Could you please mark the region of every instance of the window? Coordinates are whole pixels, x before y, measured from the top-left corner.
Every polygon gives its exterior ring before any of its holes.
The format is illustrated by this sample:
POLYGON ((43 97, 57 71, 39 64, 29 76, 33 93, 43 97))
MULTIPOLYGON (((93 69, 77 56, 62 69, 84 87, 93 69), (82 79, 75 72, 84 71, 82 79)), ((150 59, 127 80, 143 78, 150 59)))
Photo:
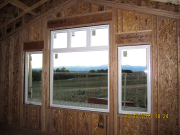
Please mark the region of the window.
POLYGON ((118 47, 118 93, 119 91, 118 97, 119 101, 118 103, 119 109, 119 113, 124 114, 129 114, 142 113, 140 114, 146 113, 150 114, 151 112, 151 92, 150 71, 150 45, 142 45, 138 46, 128 46, 118 47))
POLYGON ((42 74, 42 51, 36 51, 32 52, 25 52, 25 104, 30 104, 41 105, 42 103, 42 94, 41 96, 42 90, 41 76, 42 74))
POLYGON ((109 50, 109 25, 101 25, 97 26, 74 28, 69 29, 55 30, 51 31, 51 47, 50 70, 50 107, 59 107, 64 108, 84 110, 92 111, 109 112, 109 89, 108 85, 109 81, 108 76, 109 50), (65 37, 59 36, 54 36, 60 33, 64 33, 65 37), (105 41, 101 41, 105 38, 105 41))

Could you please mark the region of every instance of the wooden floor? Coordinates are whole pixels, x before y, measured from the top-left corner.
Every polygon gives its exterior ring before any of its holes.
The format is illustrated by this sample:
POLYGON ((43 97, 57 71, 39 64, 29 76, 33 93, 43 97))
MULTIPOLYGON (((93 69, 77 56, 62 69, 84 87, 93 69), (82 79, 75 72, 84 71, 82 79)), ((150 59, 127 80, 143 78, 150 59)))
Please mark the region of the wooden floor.
POLYGON ((0 123, 0 135, 51 135, 53 134, 42 132, 40 132, 35 130, 31 130, 29 129, 16 127, 0 123))

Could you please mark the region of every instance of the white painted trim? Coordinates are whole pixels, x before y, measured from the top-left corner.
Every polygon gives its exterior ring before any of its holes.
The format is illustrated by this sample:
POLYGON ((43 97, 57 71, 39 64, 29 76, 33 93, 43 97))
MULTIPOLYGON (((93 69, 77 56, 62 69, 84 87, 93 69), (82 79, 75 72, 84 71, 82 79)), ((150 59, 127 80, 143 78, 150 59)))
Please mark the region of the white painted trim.
MULTIPOLYGON (((41 51, 26 51, 25 54, 25 90, 24 94, 25 92, 24 97, 24 103, 26 104, 41 105, 42 105, 42 103, 36 102, 31 102, 27 101, 28 97, 28 69, 29 65, 28 67, 29 62, 29 58, 28 55, 31 54, 42 54, 43 56, 43 52, 41 51)), ((43 66, 42 69, 43 71, 43 66)))

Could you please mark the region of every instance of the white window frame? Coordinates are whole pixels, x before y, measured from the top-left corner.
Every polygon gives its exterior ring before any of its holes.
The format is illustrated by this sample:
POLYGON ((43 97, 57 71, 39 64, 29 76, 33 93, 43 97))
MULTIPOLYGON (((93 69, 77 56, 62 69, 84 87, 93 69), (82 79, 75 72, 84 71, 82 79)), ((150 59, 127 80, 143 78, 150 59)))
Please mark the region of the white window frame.
POLYGON ((150 114, 151 112, 151 70, 150 65, 151 61, 150 50, 150 45, 136 45, 132 46, 119 46, 118 49, 118 113, 121 114, 150 114), (147 49, 147 59, 146 57, 147 61, 147 112, 130 111, 123 111, 122 108, 122 71, 121 64, 122 58, 121 60, 122 53, 121 55, 121 50, 122 50, 124 49, 128 50, 129 49, 147 49))
MULTIPOLYGON (((28 65, 29 59, 28 55, 31 54, 42 54, 43 56, 43 52, 41 51, 26 51, 25 54, 25 85, 24 100, 25 105, 26 104, 41 105, 43 104, 39 102, 30 102, 26 99, 28 99, 28 65)), ((43 62, 43 59, 42 60, 43 62)))
POLYGON ((91 37, 91 29, 104 28, 108 28, 108 38, 109 36, 109 24, 106 25, 90 26, 85 27, 73 28, 68 29, 56 30, 51 31, 51 45, 50 50, 51 48, 50 55, 50 107, 56 107, 69 109, 82 110, 88 111, 103 112, 109 112, 110 105, 109 104, 110 103, 109 98, 110 100, 109 91, 109 38, 108 41, 108 45, 102 46, 95 46, 91 47, 90 45, 91 37), (98 51, 104 51, 102 50, 106 50, 108 51, 108 109, 92 108, 85 107, 71 106, 67 106, 63 105, 53 104, 53 64, 54 66, 53 59, 54 53, 62 53, 77 52, 81 52, 98 51), (86 35, 87 35, 86 43, 86 47, 71 47, 71 31, 75 31, 77 30, 85 30, 87 31, 86 35), (68 33, 67 36, 67 48, 53 48, 53 37, 54 33, 57 33, 62 31, 66 31, 68 33))

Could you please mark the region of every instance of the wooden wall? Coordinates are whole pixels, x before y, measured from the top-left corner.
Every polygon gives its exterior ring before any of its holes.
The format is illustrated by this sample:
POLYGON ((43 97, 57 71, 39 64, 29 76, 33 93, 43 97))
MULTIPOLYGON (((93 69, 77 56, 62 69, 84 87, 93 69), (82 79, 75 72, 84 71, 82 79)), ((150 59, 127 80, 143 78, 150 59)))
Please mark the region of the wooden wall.
MULTIPOLYGON (((111 1, 69 0, 65 5, 61 4, 54 10, 50 2, 44 3, 47 5, 42 9, 50 13, 38 20, 30 23, 16 33, 0 41, 0 84, 0 107, 2 108, 0 111, 0 122, 6 123, 18 126, 46 132, 68 135, 80 135, 89 134, 98 135, 102 134, 106 135, 119 134, 117 135, 146 134, 176 134, 180 133, 180 120, 179 101, 180 97, 179 92, 180 86, 179 82, 180 72, 180 67, 179 19, 177 13, 174 13, 174 6, 170 5, 169 6, 161 4, 159 5, 160 9, 167 9, 166 13, 161 13, 159 9, 156 9, 151 13, 149 9, 138 8, 136 0, 131 1, 125 0, 124 3, 111 1), (110 23, 110 113, 103 113, 83 111, 55 108, 49 107, 49 73, 50 29, 56 29, 81 26, 101 24, 106 24, 110 23), (117 95, 118 91, 117 86, 117 67, 118 63, 117 47, 125 45, 135 45, 138 44, 151 44, 151 108, 152 118, 133 118, 129 119, 122 115, 118 114, 117 100, 117 95), (24 78, 24 58, 23 43, 26 42, 38 41, 40 40, 44 40, 43 58, 42 87, 42 106, 27 105, 23 104, 24 78), (150 37, 143 40, 138 40, 122 41, 119 35, 141 34, 143 33, 149 33, 150 37), (165 119, 157 119, 155 114, 168 114, 169 118, 165 119), (58 20, 66 20, 66 23, 60 23, 57 25, 49 24, 53 18, 55 22, 58 20)), ((141 0, 141 5, 154 8, 157 6, 154 2, 149 2, 141 0)), ((27 21, 30 16, 27 15, 27 21)))

